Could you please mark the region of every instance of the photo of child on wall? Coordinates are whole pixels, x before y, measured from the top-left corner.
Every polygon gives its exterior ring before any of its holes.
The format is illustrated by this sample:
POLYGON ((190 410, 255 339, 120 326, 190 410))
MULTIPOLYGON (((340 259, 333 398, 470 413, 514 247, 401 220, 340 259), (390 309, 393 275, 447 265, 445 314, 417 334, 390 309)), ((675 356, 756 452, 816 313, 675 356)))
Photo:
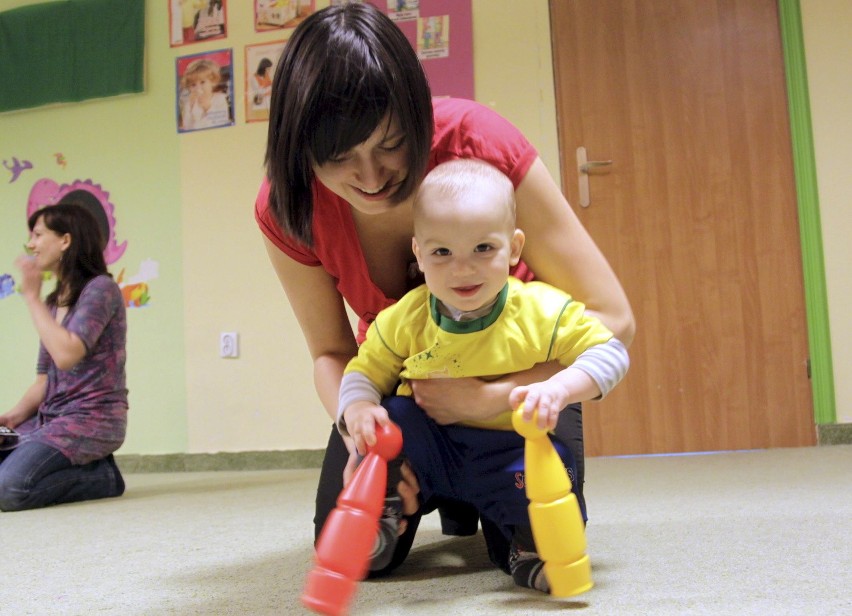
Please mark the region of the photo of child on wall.
POLYGON ((269 115, 272 81, 279 57, 283 51, 286 41, 278 41, 269 43, 245 46, 245 76, 246 81, 245 94, 245 112, 246 122, 268 121, 269 115))
POLYGON ((175 47, 202 41, 224 38, 227 33, 226 0, 169 0, 170 32, 170 46, 175 47))
POLYGON ((178 133, 234 125, 232 49, 224 49, 176 58, 176 77, 177 85, 176 100, 178 133))

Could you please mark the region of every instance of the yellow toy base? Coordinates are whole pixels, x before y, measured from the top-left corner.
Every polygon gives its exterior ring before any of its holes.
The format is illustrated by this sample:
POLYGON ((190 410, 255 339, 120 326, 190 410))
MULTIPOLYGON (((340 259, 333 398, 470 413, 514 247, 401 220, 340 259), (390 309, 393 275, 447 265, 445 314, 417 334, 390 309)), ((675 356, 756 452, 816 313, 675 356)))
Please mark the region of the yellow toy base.
POLYGON ((556 597, 568 597, 577 595, 587 591, 593 587, 593 582, 591 578, 591 568, 589 556, 585 555, 580 559, 570 564, 558 563, 545 563, 544 567, 545 573, 550 584, 551 594, 556 597))

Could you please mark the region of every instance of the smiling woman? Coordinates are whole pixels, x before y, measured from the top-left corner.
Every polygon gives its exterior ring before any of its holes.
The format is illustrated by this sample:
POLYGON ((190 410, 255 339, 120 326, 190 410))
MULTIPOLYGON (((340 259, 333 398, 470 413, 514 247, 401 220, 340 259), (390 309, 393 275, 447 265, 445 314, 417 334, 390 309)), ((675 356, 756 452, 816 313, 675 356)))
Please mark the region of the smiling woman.
POLYGON ((21 434, 14 449, 0 452, 0 508, 6 512, 122 495, 125 484, 112 455, 124 441, 127 419, 127 390, 125 384, 126 311, 120 290, 107 271, 103 254, 105 242, 95 219, 84 207, 73 204, 59 204, 34 212, 27 221, 32 235, 26 247, 30 254, 21 256, 15 261, 21 271, 21 293, 40 339, 36 379, 13 408, 0 416, 0 425, 15 429, 21 434), (57 279, 56 287, 43 302, 40 296, 44 272, 51 272, 57 279))
MULTIPOLYGON (((356 355, 367 328, 379 312, 422 283, 412 249, 414 193, 427 172, 444 161, 475 157, 489 163, 510 180, 517 206, 517 220, 527 239, 523 259, 510 272, 523 281, 536 277, 573 295, 593 312, 627 345, 633 334, 632 312, 617 278, 572 211, 532 145, 514 126, 485 106, 469 100, 447 98, 431 99, 429 85, 414 50, 394 22, 369 3, 350 3, 317 11, 295 29, 284 50, 273 81, 265 173, 255 204, 255 214, 271 262, 297 318, 313 360, 316 390, 332 423, 337 418, 340 383, 348 361, 356 355), (353 332, 344 302, 360 317, 358 333, 353 332)), ((413 398, 436 424, 486 421, 509 411, 509 394, 515 387, 545 380, 561 369, 552 361, 490 381, 474 378, 411 380, 413 398)), ((373 560, 373 575, 389 572, 406 559, 421 515, 440 506, 445 534, 475 534, 481 513, 469 505, 437 499, 418 505, 418 479, 404 463, 401 482, 390 486, 386 506, 388 527, 405 531, 373 560), (399 520, 401 498, 406 520, 399 520)), ((314 522, 317 536, 357 461, 354 443, 332 428, 320 479, 314 522)), ((577 461, 576 494, 582 503, 583 467, 582 422, 579 404, 562 410, 554 433, 577 461)), ((492 562, 508 571, 509 541, 491 520, 482 516, 482 525, 492 562)))

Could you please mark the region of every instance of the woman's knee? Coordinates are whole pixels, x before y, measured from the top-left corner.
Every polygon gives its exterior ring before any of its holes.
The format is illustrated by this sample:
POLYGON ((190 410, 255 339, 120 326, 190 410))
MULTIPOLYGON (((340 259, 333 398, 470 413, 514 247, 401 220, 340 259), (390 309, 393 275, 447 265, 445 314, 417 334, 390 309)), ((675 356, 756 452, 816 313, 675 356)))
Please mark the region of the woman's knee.
POLYGON ((25 485, 18 478, 7 473, 3 473, 0 467, 0 511, 9 512, 26 509, 26 502, 29 495, 29 491, 25 485))

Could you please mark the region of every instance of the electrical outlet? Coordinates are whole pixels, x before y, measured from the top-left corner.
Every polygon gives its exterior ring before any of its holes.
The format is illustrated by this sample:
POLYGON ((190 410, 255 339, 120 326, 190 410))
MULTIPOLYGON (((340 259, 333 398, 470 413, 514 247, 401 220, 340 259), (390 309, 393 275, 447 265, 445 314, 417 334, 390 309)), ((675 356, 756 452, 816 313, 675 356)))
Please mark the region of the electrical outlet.
POLYGON ((220 334, 219 349, 221 358, 239 358, 239 336, 237 332, 222 332, 220 334))

